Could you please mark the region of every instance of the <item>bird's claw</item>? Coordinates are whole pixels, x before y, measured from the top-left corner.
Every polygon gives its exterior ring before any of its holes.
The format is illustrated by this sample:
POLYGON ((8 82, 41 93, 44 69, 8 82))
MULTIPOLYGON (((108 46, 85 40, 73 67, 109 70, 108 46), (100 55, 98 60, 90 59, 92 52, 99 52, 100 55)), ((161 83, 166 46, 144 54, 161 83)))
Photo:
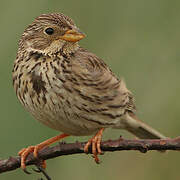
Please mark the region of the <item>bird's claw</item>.
POLYGON ((38 164, 37 166, 36 164, 37 169, 32 169, 36 171, 35 172, 41 173, 40 172, 45 176, 47 180, 51 180, 51 179, 45 170, 42 166, 38 164))
POLYGON ((25 168, 21 169, 25 172, 24 173, 28 174, 29 175, 33 173, 31 173, 25 168))
POLYGON ((38 173, 40 173, 42 172, 38 169, 34 168, 32 168, 32 170, 38 173))

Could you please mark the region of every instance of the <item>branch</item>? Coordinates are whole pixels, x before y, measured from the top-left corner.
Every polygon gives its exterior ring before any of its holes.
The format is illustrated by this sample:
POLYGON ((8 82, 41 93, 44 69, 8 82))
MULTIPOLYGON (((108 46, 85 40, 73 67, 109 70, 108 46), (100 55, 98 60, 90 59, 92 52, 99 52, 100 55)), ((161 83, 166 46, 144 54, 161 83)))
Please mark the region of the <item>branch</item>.
MULTIPOLYGON (((105 141, 101 143, 101 148, 103 152, 109 151, 114 152, 112 151, 133 150, 137 150, 143 153, 145 153, 150 150, 180 150, 180 137, 176 137, 178 138, 170 139, 164 139, 158 140, 160 139, 148 140, 150 139, 144 140, 139 140, 141 139, 133 140, 126 140, 122 138, 115 140, 111 140, 105 141)), ((70 155, 75 154, 84 153, 83 149, 86 142, 79 143, 81 142, 71 143, 67 144, 63 142, 53 147, 48 147, 43 149, 39 151, 39 158, 45 160, 65 155, 70 155)), ((9 171, 14 170, 20 167, 20 157, 18 156, 16 157, 8 157, 10 158, 4 160, 0 160, 0 173, 6 172, 9 171)), ((32 154, 30 154, 27 159, 26 161, 26 165, 28 165, 37 164, 37 160, 34 158, 32 154)), ((89 152, 91 152, 91 149, 89 149, 89 152)))

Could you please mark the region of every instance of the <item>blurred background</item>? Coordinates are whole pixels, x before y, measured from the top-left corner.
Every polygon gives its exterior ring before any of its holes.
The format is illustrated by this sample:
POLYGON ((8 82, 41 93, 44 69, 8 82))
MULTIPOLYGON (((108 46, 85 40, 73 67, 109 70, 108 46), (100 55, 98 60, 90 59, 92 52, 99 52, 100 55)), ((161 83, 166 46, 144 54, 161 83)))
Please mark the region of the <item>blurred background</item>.
MULTIPOLYGON (((31 117, 23 108, 16 98, 12 85, 11 72, 18 45, 18 41, 25 27, 32 22, 35 17, 43 13, 56 12, 62 12, 72 18, 81 30, 86 33, 87 37, 80 42, 81 46, 85 47, 103 59, 119 77, 123 77, 127 83, 127 87, 132 91, 136 99, 139 118, 146 122, 167 136, 171 137, 175 137, 180 135, 180 60, 180 0, 127 0, 111 1, 93 0, 89 1, 81 0, 52 0, 36 0, 26 1, 22 0, 9 2, 2 0, 0 8, 0 100, 0 159, 8 158, 10 156, 16 156, 18 151, 22 148, 27 146, 36 144, 59 133, 42 125, 31 117)), ((149 152, 145 154, 133 151, 124 151, 120 152, 108 153, 100 157, 102 161, 101 165, 96 165, 90 155, 81 154, 81 155, 64 156, 47 161, 47 170, 52 179, 60 179, 89 180, 93 179, 104 180, 117 180, 121 179, 128 180, 132 179, 145 180, 160 179, 167 180, 171 179, 175 180, 179 179, 179 165, 180 156, 179 152, 169 152, 164 154, 157 152, 149 152)), ((0 180, 37 180, 41 175, 34 173, 31 175, 27 175, 19 169, 6 173, 0 175, 0 180)), ((113 130, 109 129, 104 134, 104 139, 116 139, 121 135, 125 138, 135 138, 122 130, 113 130)), ((66 139, 67 142, 83 141, 88 139, 88 137, 79 138, 77 137, 71 137, 66 139)))

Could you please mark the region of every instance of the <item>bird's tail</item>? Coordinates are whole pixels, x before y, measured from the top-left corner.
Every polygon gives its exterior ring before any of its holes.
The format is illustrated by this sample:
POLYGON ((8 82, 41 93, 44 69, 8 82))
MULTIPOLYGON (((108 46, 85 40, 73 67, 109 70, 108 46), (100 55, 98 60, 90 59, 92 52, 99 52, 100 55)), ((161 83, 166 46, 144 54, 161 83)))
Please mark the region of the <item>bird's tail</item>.
POLYGON ((137 137, 143 139, 166 139, 167 137, 163 135, 156 130, 144 123, 137 118, 134 113, 128 112, 130 113, 126 113, 126 116, 125 114, 122 120, 123 125, 124 123, 124 128, 128 131, 135 135, 137 137))

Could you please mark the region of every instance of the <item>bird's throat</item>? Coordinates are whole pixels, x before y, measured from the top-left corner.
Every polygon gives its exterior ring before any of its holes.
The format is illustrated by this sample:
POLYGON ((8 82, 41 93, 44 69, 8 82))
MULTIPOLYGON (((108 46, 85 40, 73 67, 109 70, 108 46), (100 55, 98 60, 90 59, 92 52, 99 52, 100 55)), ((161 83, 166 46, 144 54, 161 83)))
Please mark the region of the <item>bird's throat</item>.
POLYGON ((76 52, 79 47, 78 43, 63 42, 57 40, 53 42, 49 45, 51 46, 49 46, 43 50, 43 54, 51 56, 59 54, 61 55, 65 55, 68 56, 68 55, 73 53, 76 52))

